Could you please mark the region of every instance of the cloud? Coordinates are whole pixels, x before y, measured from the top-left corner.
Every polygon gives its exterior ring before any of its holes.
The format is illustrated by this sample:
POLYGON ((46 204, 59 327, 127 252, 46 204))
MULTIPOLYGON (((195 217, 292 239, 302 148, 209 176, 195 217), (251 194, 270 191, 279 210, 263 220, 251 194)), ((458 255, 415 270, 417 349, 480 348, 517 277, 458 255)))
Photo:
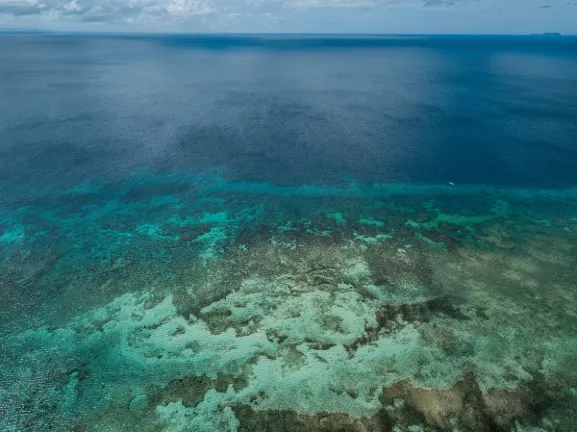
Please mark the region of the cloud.
POLYGON ((455 5, 458 1, 459 0, 429 0, 425 1, 424 6, 428 7, 441 6, 451 6, 455 5))
POLYGON ((361 8, 372 7, 376 6, 378 2, 374 0, 289 0, 284 2, 285 6, 296 8, 361 8))
MULTIPOLYGON (((512 27, 520 25, 519 10, 533 17, 526 9, 531 8, 541 11, 539 17, 548 15, 550 20, 554 19, 553 13, 545 10, 562 10, 557 4, 552 3, 543 5, 543 0, 511 0, 507 2, 496 0, 0 0, 0 23, 18 23, 41 27, 81 29, 84 23, 97 23, 115 28, 176 29, 183 31, 204 31, 237 30, 248 31, 328 31, 370 31, 365 22, 371 22, 373 31, 388 31, 402 27, 402 22, 411 22, 410 27, 420 32, 426 30, 429 17, 434 17, 431 26, 440 18, 448 20, 450 16, 464 17, 466 21, 477 25, 479 15, 484 17, 488 31, 496 32, 495 22, 504 20, 503 14, 493 15, 499 10, 508 9, 507 21, 512 27)), ((459 26, 459 22, 453 21, 446 24, 447 30, 459 26)), ((535 17, 533 26, 543 25, 535 17)), ((569 5, 566 0, 554 0, 569 5)), ((566 21, 572 18, 559 15, 566 21)))
POLYGON ((0 13, 7 14, 11 14, 16 16, 33 15, 39 13, 41 9, 35 2, 23 0, 0 0, 0 13))
MULTIPOLYGON (((349 8, 364 9, 377 7, 400 6, 419 6, 425 4, 428 0, 280 0, 282 5, 285 7, 294 8, 309 8, 313 9, 326 8, 349 8)), ((431 0, 445 3, 445 2, 451 0, 431 0)))
POLYGON ((42 16, 57 20, 123 23, 164 21, 183 21, 212 13, 237 14, 248 14, 259 9, 275 10, 290 9, 352 8, 363 9, 382 6, 401 5, 422 5, 433 6, 438 4, 450 5, 456 0, 241 0, 234 2, 223 0, 0 0, 0 14, 12 15, 16 17, 34 15, 42 16))
POLYGON ((94 22, 128 23, 136 21, 142 21, 146 22, 167 19, 173 21, 185 20, 193 17, 205 15, 214 11, 212 0, 0 0, 0 14, 6 14, 16 16, 36 15, 43 16, 56 20, 64 20, 94 22))

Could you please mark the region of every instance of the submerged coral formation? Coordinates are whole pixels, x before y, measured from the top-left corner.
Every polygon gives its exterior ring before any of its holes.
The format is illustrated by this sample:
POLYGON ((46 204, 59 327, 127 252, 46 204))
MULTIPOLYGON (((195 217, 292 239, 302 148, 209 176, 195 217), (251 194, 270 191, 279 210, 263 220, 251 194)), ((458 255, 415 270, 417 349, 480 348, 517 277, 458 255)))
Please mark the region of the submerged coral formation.
POLYGON ((577 307, 577 246, 576 191, 505 190, 475 187, 376 186, 341 190, 317 187, 283 188, 259 184, 226 183, 222 180, 155 178, 120 186, 82 187, 58 193, 42 191, 3 206, 1 282, 6 298, 0 324, 0 429, 7 431, 377 431, 508 431, 577 431, 577 307))

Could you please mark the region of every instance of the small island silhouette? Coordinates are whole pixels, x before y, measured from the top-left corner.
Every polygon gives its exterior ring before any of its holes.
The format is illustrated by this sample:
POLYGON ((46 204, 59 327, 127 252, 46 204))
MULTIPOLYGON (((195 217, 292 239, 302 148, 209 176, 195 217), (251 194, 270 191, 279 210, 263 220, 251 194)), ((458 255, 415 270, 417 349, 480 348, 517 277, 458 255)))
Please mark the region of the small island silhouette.
POLYGON ((532 36, 562 36, 562 34, 558 32, 545 32, 543 33, 536 33, 530 35, 532 36))

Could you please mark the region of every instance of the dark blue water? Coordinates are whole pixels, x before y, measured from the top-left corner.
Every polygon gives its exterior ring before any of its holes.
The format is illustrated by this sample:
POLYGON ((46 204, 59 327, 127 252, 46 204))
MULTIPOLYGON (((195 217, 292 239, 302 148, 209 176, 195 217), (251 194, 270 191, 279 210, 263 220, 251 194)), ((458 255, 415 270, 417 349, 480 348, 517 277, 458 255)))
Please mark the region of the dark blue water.
POLYGON ((204 172, 217 170, 225 178, 293 185, 359 183, 480 184, 521 187, 567 187, 577 184, 577 38, 510 37, 315 38, 275 37, 126 37, 3 35, 0 39, 0 178, 4 184, 74 184, 84 181, 116 180, 135 170, 204 172))

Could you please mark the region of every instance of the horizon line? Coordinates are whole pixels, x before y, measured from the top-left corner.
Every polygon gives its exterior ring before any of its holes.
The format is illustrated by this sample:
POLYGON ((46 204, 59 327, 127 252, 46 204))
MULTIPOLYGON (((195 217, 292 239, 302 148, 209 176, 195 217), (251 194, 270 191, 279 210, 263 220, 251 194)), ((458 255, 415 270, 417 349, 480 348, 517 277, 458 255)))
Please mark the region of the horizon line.
POLYGON ((486 36, 499 37, 530 37, 572 37, 577 36, 577 33, 544 32, 538 33, 414 33, 410 32, 404 33, 377 33, 373 32, 369 33, 351 32, 225 32, 227 31, 213 32, 159 31, 129 30, 125 31, 121 30, 104 31, 84 30, 69 30, 10 28, 0 28, 0 34, 58 34, 65 35, 69 34, 88 35, 117 36, 226 36, 317 36, 344 36, 367 37, 416 37, 431 36, 435 37, 450 36, 457 36, 480 37, 486 36))

